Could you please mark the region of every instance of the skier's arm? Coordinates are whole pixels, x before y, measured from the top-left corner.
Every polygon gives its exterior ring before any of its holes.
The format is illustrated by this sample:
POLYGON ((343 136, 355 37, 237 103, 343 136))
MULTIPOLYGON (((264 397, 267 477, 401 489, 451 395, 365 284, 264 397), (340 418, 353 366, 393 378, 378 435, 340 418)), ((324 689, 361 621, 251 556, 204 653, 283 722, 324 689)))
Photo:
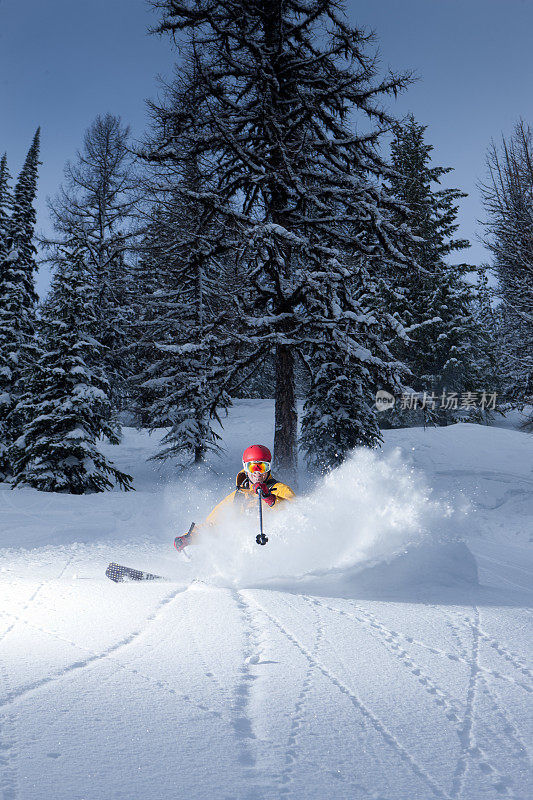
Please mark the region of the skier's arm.
POLYGON ((222 508, 232 502, 235 495, 235 491, 233 491, 220 502, 214 508, 201 525, 194 525, 187 535, 175 537, 174 545, 180 553, 187 546, 196 544, 197 537, 199 532, 206 527, 210 527, 215 525, 217 521, 217 518, 222 508))
POLYGON ((272 488, 272 493, 276 499, 276 503, 281 502, 295 498, 296 496, 294 492, 290 487, 285 484, 281 483, 276 483, 272 488))
POLYGON ((195 531, 206 526, 211 526, 216 525, 218 516, 219 516, 222 509, 233 502, 235 497, 236 491, 234 490, 221 501, 216 505, 206 518, 204 522, 197 528, 195 528, 195 531))

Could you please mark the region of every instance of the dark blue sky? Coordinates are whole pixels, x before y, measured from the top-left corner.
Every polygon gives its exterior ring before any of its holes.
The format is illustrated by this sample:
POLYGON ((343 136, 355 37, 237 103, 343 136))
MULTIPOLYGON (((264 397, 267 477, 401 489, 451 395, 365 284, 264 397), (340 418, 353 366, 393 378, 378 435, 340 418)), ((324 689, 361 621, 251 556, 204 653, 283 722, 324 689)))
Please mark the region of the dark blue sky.
MULTIPOLYGON (((39 230, 49 230, 45 197, 54 194, 61 182, 63 166, 81 144, 83 132, 97 114, 110 111, 131 125, 134 136, 141 136, 146 124, 145 99, 157 93, 156 74, 169 75, 174 58, 168 39, 147 35, 146 30, 156 20, 145 0, 23 0, 0 0, 0 152, 7 151, 11 175, 17 175, 37 125, 42 125, 42 151, 37 209, 39 230)), ((460 235, 470 239, 473 246, 465 258, 474 264, 488 258, 476 239, 479 228, 475 220, 483 216, 476 184, 484 174, 484 157, 489 140, 511 132, 513 124, 521 116, 533 125, 533 49, 531 43, 533 27, 533 0, 348 0, 346 7, 350 22, 376 29, 384 69, 414 69, 421 79, 394 103, 393 109, 399 117, 411 111, 419 122, 428 125, 427 140, 434 145, 434 164, 455 167, 445 183, 470 193, 461 205, 460 235)), ((44 267, 38 277, 38 290, 42 295, 50 280, 44 267)))

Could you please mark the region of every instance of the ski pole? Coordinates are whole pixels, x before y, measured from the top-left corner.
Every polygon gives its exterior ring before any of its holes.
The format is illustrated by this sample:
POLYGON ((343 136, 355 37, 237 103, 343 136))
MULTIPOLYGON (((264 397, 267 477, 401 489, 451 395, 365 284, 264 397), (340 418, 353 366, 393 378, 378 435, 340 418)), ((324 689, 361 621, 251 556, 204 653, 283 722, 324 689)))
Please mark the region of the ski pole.
POLYGON ((264 534, 263 529, 262 504, 262 493, 261 489, 258 489, 259 503, 259 513, 260 533, 256 537, 256 543, 260 545, 265 545, 268 541, 268 537, 264 534))
MULTIPOLYGON (((191 561, 191 555, 187 553, 185 549, 182 552, 182 554, 185 558, 187 561, 191 561)), ((193 530, 195 526, 195 522, 192 522, 187 534, 187 536, 191 535, 193 530)))

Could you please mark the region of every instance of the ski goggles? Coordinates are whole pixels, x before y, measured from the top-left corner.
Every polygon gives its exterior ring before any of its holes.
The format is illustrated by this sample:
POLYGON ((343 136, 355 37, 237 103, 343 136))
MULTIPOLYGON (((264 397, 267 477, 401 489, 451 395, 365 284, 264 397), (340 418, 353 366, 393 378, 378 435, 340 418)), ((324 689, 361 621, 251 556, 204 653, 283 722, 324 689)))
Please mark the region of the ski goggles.
POLYGON ((246 462, 243 462, 244 469, 250 473, 254 473, 265 474, 270 471, 271 466, 270 462, 264 461, 250 461, 246 462))

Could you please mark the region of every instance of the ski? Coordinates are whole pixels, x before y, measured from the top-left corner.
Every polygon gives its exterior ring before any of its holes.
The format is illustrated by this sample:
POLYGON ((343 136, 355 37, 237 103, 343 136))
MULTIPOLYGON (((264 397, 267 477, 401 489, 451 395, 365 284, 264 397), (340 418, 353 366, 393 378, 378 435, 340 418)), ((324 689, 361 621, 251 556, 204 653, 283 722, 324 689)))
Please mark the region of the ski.
POLYGON ((167 580, 165 577, 153 574, 140 570, 124 566, 114 562, 111 562, 106 569, 105 574, 109 579, 116 583, 130 580, 137 581, 167 580))

